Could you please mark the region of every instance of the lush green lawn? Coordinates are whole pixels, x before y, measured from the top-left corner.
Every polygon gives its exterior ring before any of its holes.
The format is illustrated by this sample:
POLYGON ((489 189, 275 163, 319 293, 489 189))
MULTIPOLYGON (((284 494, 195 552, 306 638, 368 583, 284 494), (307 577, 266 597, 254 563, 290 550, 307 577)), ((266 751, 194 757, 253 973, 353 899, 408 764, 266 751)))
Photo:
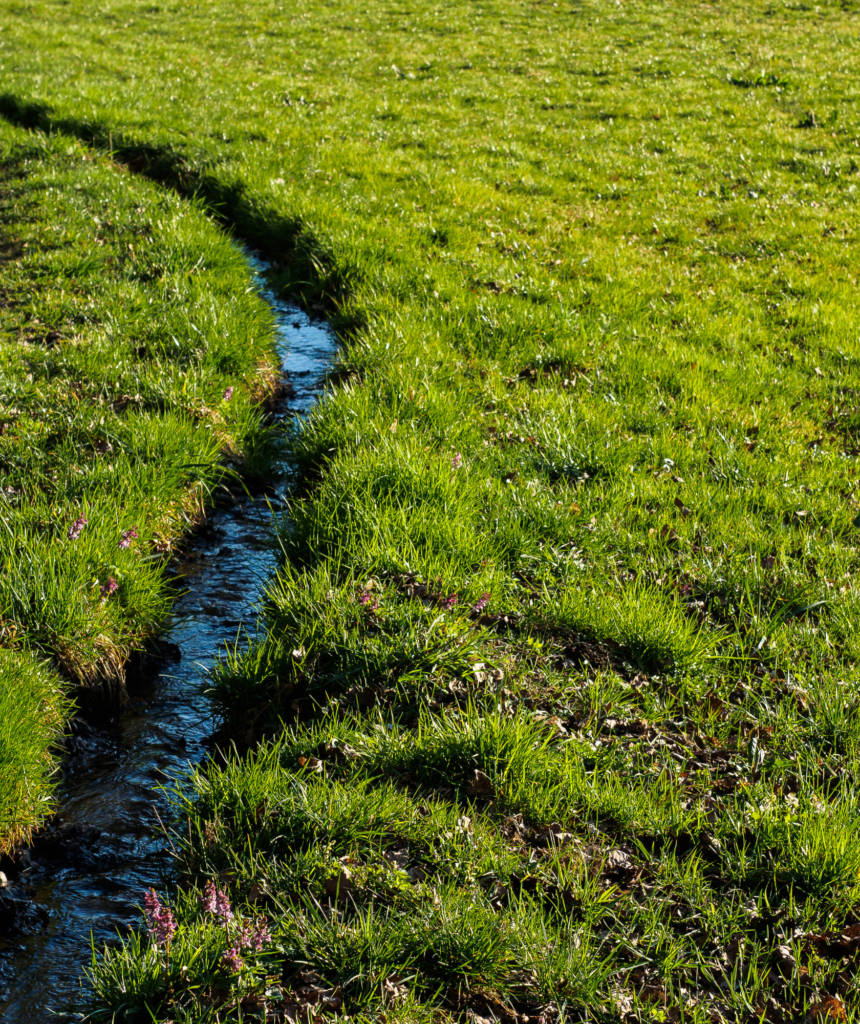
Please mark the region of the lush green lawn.
POLYGON ((860 736, 857 676, 858 355, 856 183, 860 169, 856 16, 852 4, 459 3, 416 9, 380 3, 288 6, 262 3, 4 3, 1 112, 15 125, 62 134, 151 178, 178 210, 196 193, 214 219, 277 261, 283 287, 330 311, 345 343, 326 398, 291 439, 298 486, 260 639, 226 659, 211 695, 244 757, 200 770, 180 802, 183 887, 171 944, 133 943, 96 964, 99 1009, 135 1020, 247 1020, 266 1003, 381 1021, 458 1018, 704 1020, 842 1019, 855 1013, 860 821, 855 794, 860 736), (199 904, 193 892, 216 875, 248 916, 266 912, 272 934, 259 951, 199 904), (234 942, 246 965, 221 955, 234 942))

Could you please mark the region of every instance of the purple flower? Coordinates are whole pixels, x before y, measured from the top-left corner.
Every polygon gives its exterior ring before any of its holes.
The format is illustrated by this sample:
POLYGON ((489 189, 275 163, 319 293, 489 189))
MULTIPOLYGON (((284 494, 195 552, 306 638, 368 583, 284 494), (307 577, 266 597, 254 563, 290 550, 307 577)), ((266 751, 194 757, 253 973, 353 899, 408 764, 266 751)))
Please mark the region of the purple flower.
POLYGON ((488 592, 484 592, 478 602, 472 607, 471 611, 476 614, 481 613, 488 604, 490 600, 490 595, 488 592))
POLYGON ((132 527, 123 533, 119 542, 119 546, 121 549, 125 549, 129 548, 133 540, 138 539, 138 534, 135 528, 132 527))
POLYGON ((462 455, 458 452, 454 454, 452 459, 451 466, 452 470, 455 470, 461 467, 462 461, 462 455))
POLYGON ((144 915, 147 922, 148 932, 158 945, 169 943, 176 931, 177 926, 171 908, 162 905, 154 889, 149 889, 145 895, 144 900, 144 915))
POLYGON ((251 949, 257 952, 262 951, 266 942, 270 941, 270 935, 265 916, 260 918, 256 923, 244 921, 236 943, 237 948, 245 950, 251 949))
POLYGON ((205 912, 210 913, 215 913, 217 889, 213 881, 209 880, 206 884, 203 895, 200 898, 201 909, 205 912))
POLYGON ((117 582, 113 577, 109 577, 108 582, 105 584, 101 585, 100 590, 102 600, 106 600, 111 595, 119 588, 117 582))
POLYGON ((221 917, 225 922, 233 919, 233 914, 227 894, 224 890, 218 888, 214 882, 210 880, 206 884, 201 901, 201 906, 204 911, 221 917))
POLYGON ((361 604, 371 611, 377 610, 379 606, 378 602, 370 592, 366 590, 361 595, 359 599, 361 604))
POLYGON ((224 952, 221 958, 221 963, 233 973, 238 973, 244 965, 244 961, 241 955, 240 950, 236 945, 224 952))
POLYGON ((454 594, 450 595, 441 602, 443 608, 447 610, 451 610, 458 602, 458 594, 454 594))
POLYGON ((88 522, 86 516, 82 516, 76 520, 69 529, 68 534, 69 539, 76 540, 79 538, 82 531, 88 522))
POLYGON ((265 944, 271 940, 271 937, 266 919, 265 917, 261 917, 257 922, 250 937, 250 945, 255 951, 259 952, 263 949, 265 944))
POLYGON ((223 401, 230 401, 233 396, 234 392, 234 388, 230 385, 225 391, 223 395, 223 401))

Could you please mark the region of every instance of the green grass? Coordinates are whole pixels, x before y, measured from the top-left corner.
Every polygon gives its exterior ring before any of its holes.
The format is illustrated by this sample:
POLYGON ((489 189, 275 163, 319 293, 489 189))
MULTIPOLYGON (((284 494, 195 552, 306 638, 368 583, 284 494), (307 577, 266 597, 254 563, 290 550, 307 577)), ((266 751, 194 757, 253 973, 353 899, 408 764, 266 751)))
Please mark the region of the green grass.
MULTIPOLYGON (((239 1020, 341 986, 340 1003, 317 1014, 378 1021, 504 1016, 503 1005, 532 1018, 757 1021, 856 1018, 856 813, 860 729, 857 696, 858 423, 857 196, 860 144, 854 3, 694 4, 490 1, 407 8, 389 3, 150 5, 4 1, 2 114, 38 147, 70 147, 125 187, 148 190, 225 242, 217 226, 258 247, 277 264, 278 285, 334 319, 343 343, 324 400, 290 435, 296 496, 278 534, 284 556, 256 635, 229 653, 209 690, 242 759, 199 770, 182 807, 179 954, 137 939, 95 961, 96 1009, 110 1019, 239 1020), (219 965, 226 934, 197 909, 193 889, 223 870, 240 904, 264 876, 273 943, 236 978, 219 965), (383 850, 405 837, 430 867, 430 881, 374 874, 383 850), (325 887, 342 855, 354 858, 356 897, 342 903, 325 887), (433 942, 449 922, 462 940, 444 960, 433 942), (322 747, 337 734, 358 754, 343 761, 322 747), (477 851, 455 826, 465 813, 481 840, 477 851), (420 837, 426 806, 438 858, 420 837), (298 771, 298 756, 326 762, 321 772, 298 771), (404 835, 381 834, 382 815, 404 835)), ((52 269, 39 319, 50 331, 66 317, 62 287, 52 269)))
POLYGON ((3 268, 0 367, 0 622, 2 626, 3 807, 0 813, 0 847, 19 841, 51 808, 52 741, 61 729, 77 686, 99 690, 107 700, 121 693, 127 659, 163 626, 174 589, 166 559, 178 538, 205 515, 217 487, 231 474, 260 472, 266 460, 259 401, 271 388, 272 314, 251 289, 251 274, 241 254, 195 204, 169 195, 90 152, 72 137, 39 138, 7 125, 0 132, 0 259, 3 268), (62 675, 62 682, 44 666, 47 658, 62 675), (236 387, 230 402, 223 399, 227 387, 236 387))
POLYGON ((28 838, 32 828, 49 812, 55 764, 49 749, 63 727, 69 704, 62 683, 45 663, 22 651, 3 650, 0 654, 0 852, 8 852, 13 845, 28 838))

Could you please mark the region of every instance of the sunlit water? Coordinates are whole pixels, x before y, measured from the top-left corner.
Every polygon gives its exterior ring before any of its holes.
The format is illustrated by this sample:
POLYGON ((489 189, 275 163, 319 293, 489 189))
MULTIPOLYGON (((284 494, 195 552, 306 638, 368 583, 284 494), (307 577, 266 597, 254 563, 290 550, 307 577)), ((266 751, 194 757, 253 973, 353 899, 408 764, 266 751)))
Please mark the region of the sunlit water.
MULTIPOLYGON (((202 691, 203 672, 244 625, 252 630, 256 604, 275 560, 268 544, 271 513, 268 500, 244 498, 212 514, 206 527, 192 540, 187 558, 177 565, 188 592, 176 602, 174 623, 165 639, 175 657, 149 678, 128 678, 129 701, 113 720, 88 721, 85 716, 76 722, 54 830, 24 858, 28 866, 11 881, 3 896, 29 901, 23 930, 12 929, 0 898, 0 1020, 6 1024, 61 1024, 80 1018, 72 1011, 81 1001, 81 968, 90 958, 91 933, 97 947, 136 927, 144 891, 170 877, 169 842, 159 828, 159 818, 166 820, 166 799, 159 787, 183 774, 206 755, 205 739, 214 729, 202 691)), ((273 295, 258 278, 261 293, 278 313, 279 354, 292 391, 284 415, 302 414, 314 402, 319 379, 330 361, 335 342, 329 329, 273 295)), ((252 266, 261 273, 266 265, 249 256, 252 266)))

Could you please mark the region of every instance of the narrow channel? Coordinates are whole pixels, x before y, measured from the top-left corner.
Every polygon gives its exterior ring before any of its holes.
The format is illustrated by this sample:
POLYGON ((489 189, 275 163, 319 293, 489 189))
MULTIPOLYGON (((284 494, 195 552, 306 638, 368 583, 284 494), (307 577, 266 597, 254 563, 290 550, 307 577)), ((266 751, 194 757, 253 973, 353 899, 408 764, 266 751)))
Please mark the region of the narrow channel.
MULTIPOLYGON (((6 1024, 64 1024, 79 1019, 82 967, 90 961, 91 934, 97 948, 136 927, 145 889, 165 883, 170 873, 169 843, 158 828, 159 818, 166 820, 166 799, 158 787, 179 778, 206 755, 205 741, 214 728, 202 690, 206 671, 243 626, 253 631, 256 605, 275 561, 269 543, 270 507, 266 500, 244 497, 228 508, 219 508, 193 538, 177 568, 188 589, 175 605, 173 623, 163 643, 175 656, 150 678, 128 679, 129 699, 115 719, 89 722, 84 715, 74 721, 57 814, 49 830, 23 856, 24 869, 0 893, 0 1019, 6 1024)), ((278 352, 292 393, 281 415, 302 415, 316 400, 319 379, 332 359, 335 343, 331 329, 273 294, 264 281, 267 264, 248 253, 261 296, 275 309, 278 325, 278 352)))

